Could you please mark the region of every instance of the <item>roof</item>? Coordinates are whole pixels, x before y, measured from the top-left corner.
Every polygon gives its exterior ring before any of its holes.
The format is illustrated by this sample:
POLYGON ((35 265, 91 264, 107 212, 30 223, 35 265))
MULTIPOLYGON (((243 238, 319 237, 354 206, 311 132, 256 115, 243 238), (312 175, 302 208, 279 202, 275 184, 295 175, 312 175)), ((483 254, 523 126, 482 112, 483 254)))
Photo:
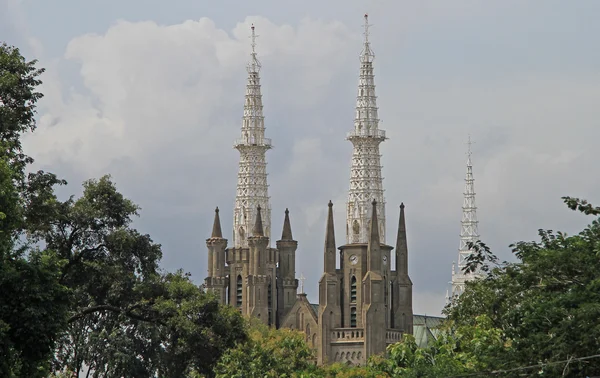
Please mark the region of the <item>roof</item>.
POLYGON ((428 346, 432 341, 436 340, 440 333, 439 327, 441 326, 445 318, 432 316, 413 314, 413 335, 418 346, 422 348, 428 346))
POLYGON ((310 304, 310 305, 315 313, 316 314, 318 315, 319 313, 319 304, 310 304))

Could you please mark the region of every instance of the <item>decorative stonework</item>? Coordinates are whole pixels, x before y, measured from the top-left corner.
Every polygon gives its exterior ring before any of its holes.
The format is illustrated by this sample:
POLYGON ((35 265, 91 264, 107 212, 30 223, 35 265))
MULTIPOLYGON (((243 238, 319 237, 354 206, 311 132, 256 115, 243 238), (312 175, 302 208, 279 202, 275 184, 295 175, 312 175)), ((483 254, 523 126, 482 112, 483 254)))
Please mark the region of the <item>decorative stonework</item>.
POLYGON ((252 228, 256 215, 256 210, 259 205, 262 209, 262 218, 264 233, 270 240, 271 232, 271 209, 268 191, 266 165, 266 151, 272 147, 270 138, 265 138, 265 131, 260 79, 261 64, 257 58, 254 26, 252 26, 252 46, 251 59, 247 66, 248 76, 241 133, 241 137, 234 142, 234 146, 240 153, 239 169, 233 221, 233 244, 234 248, 248 247, 247 237, 252 236, 252 228))
POLYGON ((385 131, 378 128, 379 121, 376 100, 373 67, 374 54, 370 47, 368 16, 365 14, 365 37, 363 50, 360 57, 360 71, 354 128, 347 136, 347 140, 351 141, 353 145, 353 150, 347 208, 346 243, 367 243, 371 210, 373 200, 377 201, 377 211, 381 242, 385 244, 385 203, 380 160, 379 144, 386 139, 385 131))

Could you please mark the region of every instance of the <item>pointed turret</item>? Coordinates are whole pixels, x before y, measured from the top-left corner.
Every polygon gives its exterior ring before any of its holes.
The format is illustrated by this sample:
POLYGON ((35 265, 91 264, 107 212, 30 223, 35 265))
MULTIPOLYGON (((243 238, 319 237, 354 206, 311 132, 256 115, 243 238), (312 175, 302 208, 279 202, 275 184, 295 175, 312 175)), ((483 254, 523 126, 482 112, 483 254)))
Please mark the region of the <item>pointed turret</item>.
POLYGON ((234 142, 234 147, 240 152, 239 170, 234 212, 234 219, 233 240, 234 248, 243 248, 248 247, 248 237, 255 222, 255 210, 259 204, 263 210, 262 219, 264 236, 271 237, 271 216, 270 199, 268 193, 266 162, 266 151, 271 148, 271 140, 265 137, 265 129, 260 79, 261 64, 257 57, 255 28, 252 24, 251 33, 251 50, 250 59, 247 65, 248 74, 242 123, 240 138, 234 142))
POLYGON ((286 207, 285 214, 285 216, 281 240, 293 240, 290 222, 289 215, 289 211, 286 207))
POLYGON ((293 239, 289 215, 289 211, 286 207, 283 229, 281 239, 276 242, 278 253, 278 268, 279 272, 277 280, 278 293, 281 293, 278 302, 279 307, 278 312, 280 319, 284 318, 295 303, 297 296, 298 281, 295 277, 295 253, 297 248, 298 242, 293 239))
POLYGON ((211 237, 214 238, 222 238, 222 233, 220 220, 219 213, 219 209, 220 208, 216 207, 215 212, 215 214, 213 226, 211 237))
POLYGON ((324 270, 326 273, 335 274, 336 270, 336 259, 335 255, 336 249, 335 234, 333 214, 333 204, 330 199, 328 206, 328 214, 326 231, 325 244, 325 253, 324 270))
POLYGON ((226 280, 225 282, 226 270, 225 266, 226 260, 225 252, 227 245, 227 240, 222 237, 222 233, 218 206, 215 210, 215 214, 211 237, 206 240, 206 244, 208 249, 208 275, 205 281, 205 287, 211 292, 215 293, 220 303, 227 303, 226 292, 226 280))
POLYGON ((253 230, 253 236, 265 236, 264 233, 262 220, 261 213, 261 209, 260 205, 258 205, 257 210, 255 224, 253 230))
POLYGON ((384 130, 379 129, 378 109, 376 99, 373 66, 374 56, 369 39, 369 30, 368 15, 364 15, 365 25, 363 49, 360 56, 360 70, 354 124, 354 130, 347 134, 347 140, 352 142, 354 148, 352 159, 350 182, 347 205, 347 231, 346 240, 348 244, 356 243, 367 244, 369 239, 369 222, 371 205, 370 200, 375 199, 378 204, 378 220, 380 241, 385 244, 385 204, 381 163, 379 146, 386 138, 384 130))

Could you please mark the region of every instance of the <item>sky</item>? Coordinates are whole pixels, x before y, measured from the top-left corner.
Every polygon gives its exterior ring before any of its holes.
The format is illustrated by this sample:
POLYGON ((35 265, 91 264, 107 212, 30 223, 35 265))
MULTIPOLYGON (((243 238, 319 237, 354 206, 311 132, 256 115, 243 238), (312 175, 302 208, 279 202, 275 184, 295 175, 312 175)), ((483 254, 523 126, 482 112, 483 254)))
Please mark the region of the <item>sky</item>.
POLYGON ((82 181, 110 174, 121 192, 143 208, 133 225, 162 245, 164 270, 185 269, 199 285, 207 273, 206 239, 210 234, 215 206, 219 206, 224 234, 230 235, 239 154, 231 145, 240 133, 251 23, 256 26, 267 137, 272 138, 275 148, 267 153, 274 236, 280 235, 285 207, 289 208, 294 237, 299 241, 296 272, 306 277, 304 288, 311 301, 317 302, 318 281, 322 273, 327 202, 333 200, 338 245, 345 241, 345 202, 348 190, 352 144, 344 138, 353 127, 364 12, 369 14, 381 127, 390 139, 381 144, 389 244, 395 239, 400 202, 405 204, 409 251, 409 270, 414 286, 414 312, 439 315, 451 276, 452 261, 457 261, 468 135, 475 141, 472 148, 480 237, 502 259, 512 259, 509 244, 522 240, 536 240, 538 228, 577 233, 592 219, 567 209, 560 198, 569 195, 600 203, 597 142, 600 138, 600 51, 598 47, 600 1, 444 0, 343 0, 290 2, 277 0, 232 1, 80 0, 0 0, 0 39, 20 48, 23 54, 46 68, 41 89, 45 96, 39 105, 38 130, 24 138, 25 151, 36 159, 34 169, 50 170, 70 182, 61 195, 80 194, 82 181))

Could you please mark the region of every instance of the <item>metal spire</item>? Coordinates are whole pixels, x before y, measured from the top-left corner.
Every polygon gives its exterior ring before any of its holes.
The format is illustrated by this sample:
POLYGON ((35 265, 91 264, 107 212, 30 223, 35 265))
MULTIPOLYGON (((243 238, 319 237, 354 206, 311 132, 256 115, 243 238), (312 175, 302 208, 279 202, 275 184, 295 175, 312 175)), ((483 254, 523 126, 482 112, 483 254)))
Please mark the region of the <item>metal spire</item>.
POLYGON ((265 131, 259 71, 260 73, 261 65, 257 57, 255 28, 252 24, 251 31, 251 58, 247 66, 248 75, 241 132, 241 137, 234 142, 234 146, 240 153, 239 169, 234 212, 233 243, 235 248, 248 247, 247 239, 251 234, 259 205, 262 210, 262 220, 264 235, 270 238, 271 224, 271 207, 269 201, 266 166, 266 151, 272 147, 270 138, 265 138, 265 131))
POLYGON ((379 121, 376 100, 373 67, 374 54, 370 47, 368 15, 365 14, 363 49, 360 56, 360 69, 354 130, 347 134, 347 139, 351 141, 354 147, 353 151, 347 209, 347 243, 367 243, 369 236, 370 218, 372 207, 371 201, 376 201, 380 240, 385 244, 385 203, 380 161, 379 144, 385 140, 385 131, 378 128, 379 121))
POLYGON ((464 283, 478 277, 480 273, 476 272, 466 274, 462 273, 466 263, 466 259, 472 254, 472 250, 468 248, 468 243, 479 241, 478 224, 476 209, 474 183, 471 158, 472 154, 471 147, 473 143, 469 135, 467 145, 468 145, 467 156, 467 167, 465 180, 464 203, 463 201, 460 239, 459 252, 457 269, 453 262, 452 273, 452 297, 460 296, 464 290, 464 283))

